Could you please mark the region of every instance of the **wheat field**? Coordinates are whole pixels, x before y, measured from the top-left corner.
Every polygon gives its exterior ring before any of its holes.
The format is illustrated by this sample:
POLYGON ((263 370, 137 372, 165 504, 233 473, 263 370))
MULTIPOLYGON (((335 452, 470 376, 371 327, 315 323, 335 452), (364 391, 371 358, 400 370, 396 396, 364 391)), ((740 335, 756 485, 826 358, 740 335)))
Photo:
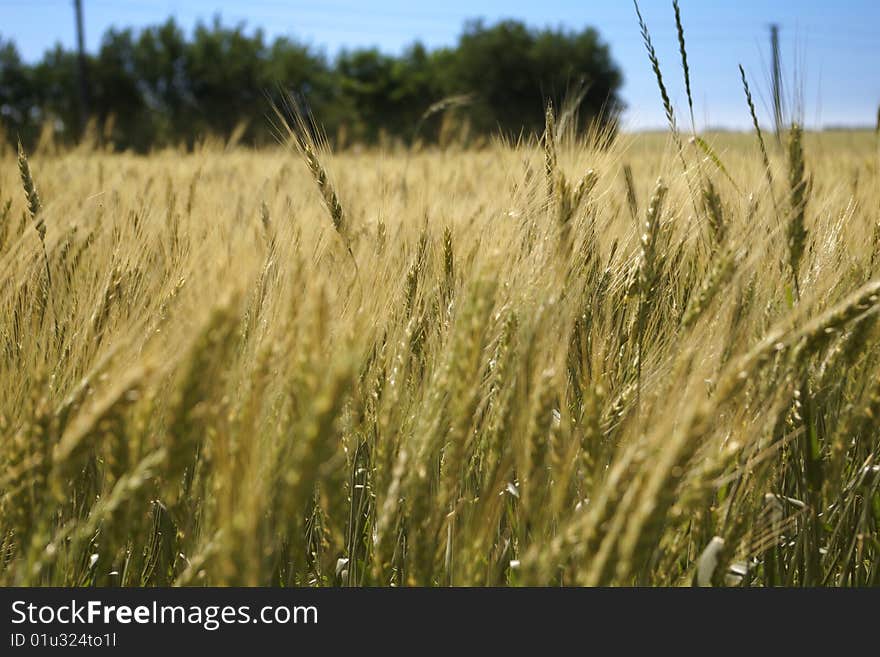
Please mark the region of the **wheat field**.
POLYGON ((551 108, 545 137, 472 149, 455 147, 332 152, 292 129, 284 146, 258 151, 209 139, 191 153, 113 154, 89 145, 62 151, 47 143, 30 155, 6 149, 0 170, 0 583, 7 585, 604 585, 863 586, 880 584, 880 338, 876 317, 880 299, 880 148, 870 132, 764 134, 767 166, 756 134, 577 136, 551 108))

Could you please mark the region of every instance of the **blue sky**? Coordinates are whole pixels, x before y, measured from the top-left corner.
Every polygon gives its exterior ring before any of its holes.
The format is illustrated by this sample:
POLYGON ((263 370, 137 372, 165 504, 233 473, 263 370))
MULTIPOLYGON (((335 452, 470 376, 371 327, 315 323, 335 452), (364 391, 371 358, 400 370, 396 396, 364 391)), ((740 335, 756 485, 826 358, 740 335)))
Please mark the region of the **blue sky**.
MULTIPOLYGON (((87 49, 96 51, 105 28, 152 25, 172 15, 187 30, 219 13, 226 25, 245 21, 249 28, 261 27, 269 37, 286 34, 333 55, 342 47, 375 46, 394 54, 417 38, 430 47, 454 44, 466 18, 484 17, 489 22, 512 17, 536 26, 597 27, 626 76, 622 94, 629 108, 625 117, 629 128, 655 128, 665 124, 658 93, 640 37, 633 7, 627 0, 470 0, 445 0, 437 4, 400 0, 317 0, 252 0, 245 2, 210 0, 84 0, 87 49)), ((680 0, 687 41, 697 124, 746 128, 749 122, 736 65, 742 63, 750 77, 763 121, 769 119, 769 68, 768 25, 774 21, 781 26, 782 61, 787 81, 797 74, 803 110, 803 120, 810 126, 835 124, 874 125, 880 100, 880 3, 876 0, 774 0, 680 0)), ((73 0, 0 0, 0 35, 15 41, 26 61, 35 61, 56 42, 74 47, 73 0)), ((683 120, 686 106, 670 0, 642 0, 642 10, 651 31, 671 96, 683 120)))

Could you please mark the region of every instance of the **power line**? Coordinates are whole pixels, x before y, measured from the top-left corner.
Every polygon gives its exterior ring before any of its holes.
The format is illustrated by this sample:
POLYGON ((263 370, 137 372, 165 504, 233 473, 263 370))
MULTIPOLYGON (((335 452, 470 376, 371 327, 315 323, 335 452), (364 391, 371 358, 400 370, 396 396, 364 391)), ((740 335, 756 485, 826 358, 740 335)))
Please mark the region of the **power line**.
POLYGON ((85 43, 83 23, 83 19, 82 0, 74 0, 75 19, 77 39, 78 55, 79 91, 81 122, 81 126, 84 131, 88 121, 89 113, 89 96, 88 83, 87 60, 85 50, 85 43))

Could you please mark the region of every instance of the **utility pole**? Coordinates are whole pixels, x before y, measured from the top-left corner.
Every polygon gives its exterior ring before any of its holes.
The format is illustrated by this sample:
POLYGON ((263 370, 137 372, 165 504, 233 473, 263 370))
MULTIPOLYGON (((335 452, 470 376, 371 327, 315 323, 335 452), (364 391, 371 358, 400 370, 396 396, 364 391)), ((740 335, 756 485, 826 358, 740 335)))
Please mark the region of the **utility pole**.
POLYGON ((782 101, 780 52, 779 43, 779 28, 778 24, 770 24, 770 32, 772 59, 772 90, 775 130, 777 141, 780 141, 783 128, 783 110, 782 101))
POLYGON ((79 96, 81 132, 84 132, 89 119, 90 110, 89 105, 89 99, 87 75, 87 64, 85 48, 83 21, 82 0, 74 0, 78 49, 79 96))

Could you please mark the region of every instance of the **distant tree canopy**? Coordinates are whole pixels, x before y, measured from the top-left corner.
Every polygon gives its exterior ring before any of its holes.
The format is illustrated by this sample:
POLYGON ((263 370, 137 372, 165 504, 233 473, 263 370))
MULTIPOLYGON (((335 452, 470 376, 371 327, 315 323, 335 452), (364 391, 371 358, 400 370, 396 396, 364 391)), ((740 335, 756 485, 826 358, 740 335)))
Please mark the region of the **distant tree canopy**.
MULTIPOLYGON (((259 144, 273 140, 272 109, 289 92, 313 114, 331 137, 345 133, 349 140, 372 142, 384 135, 409 140, 426 109, 443 98, 468 93, 471 102, 454 110, 474 135, 501 132, 509 135, 541 131, 546 101, 558 103, 578 89, 583 95, 578 116, 582 124, 613 121, 622 104, 617 94, 623 77, 596 31, 535 30, 513 20, 487 26, 481 20, 467 23, 456 47, 429 51, 417 42, 397 57, 372 49, 345 50, 332 61, 320 52, 284 37, 268 43, 261 30, 248 34, 243 25, 225 28, 217 18, 211 25, 199 24, 189 38, 171 18, 166 23, 138 31, 111 29, 104 34, 99 51, 87 57, 89 117, 114 147, 147 150, 155 146, 188 144, 206 135, 230 135, 238 125, 246 125, 243 140, 259 144)), ((77 53, 57 46, 33 66, 22 61, 13 43, 0 37, 0 117, 7 139, 34 143, 47 121, 56 127, 57 137, 70 143, 79 139, 84 123, 79 100, 77 53)), ((431 117, 419 135, 427 139, 437 139, 442 121, 431 117)))

